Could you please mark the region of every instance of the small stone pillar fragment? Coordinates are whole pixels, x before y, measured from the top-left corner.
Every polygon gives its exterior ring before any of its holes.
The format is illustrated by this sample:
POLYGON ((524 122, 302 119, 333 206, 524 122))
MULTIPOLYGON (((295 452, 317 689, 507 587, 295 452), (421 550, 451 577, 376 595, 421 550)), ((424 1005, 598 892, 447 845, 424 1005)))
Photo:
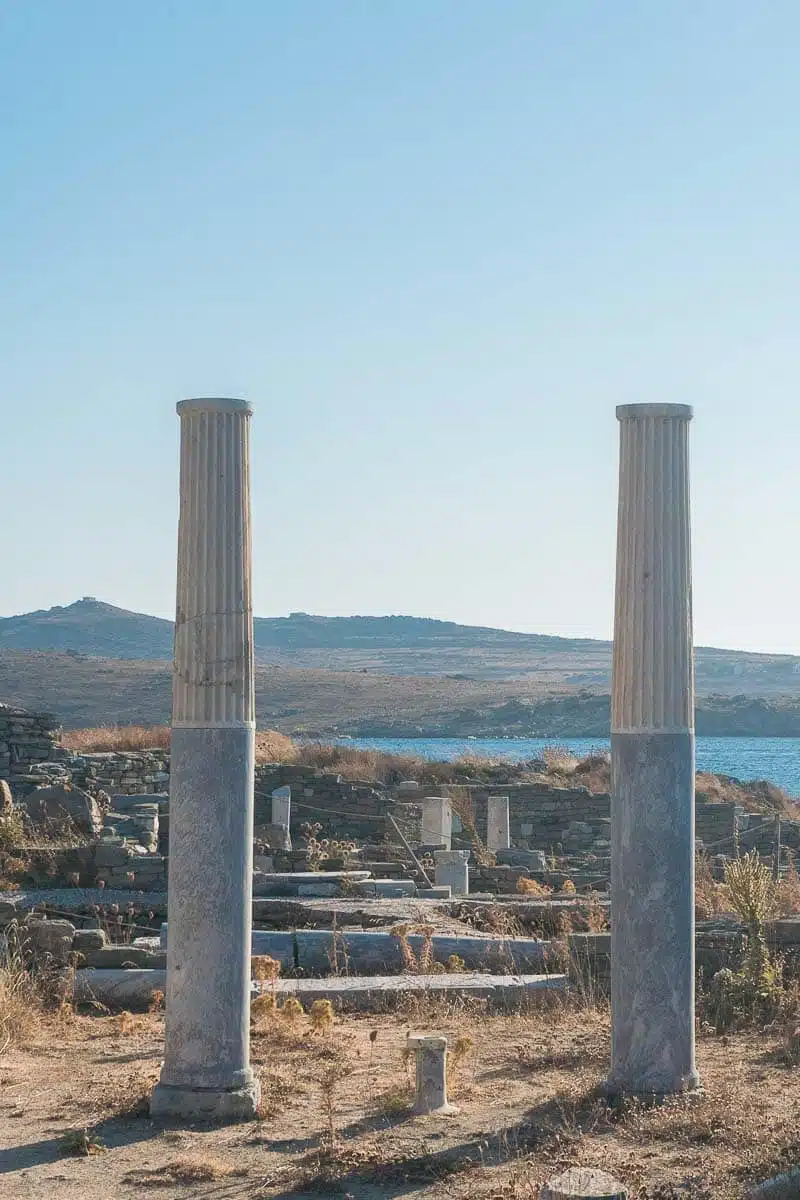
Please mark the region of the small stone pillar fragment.
POLYGON ((450 799, 446 797, 425 797, 422 801, 422 834, 421 845, 426 846, 440 846, 450 851, 452 841, 452 804, 450 799))
POLYGON ((621 434, 615 618, 612 675, 612 950, 612 1065, 607 1087, 612 1094, 665 1095, 696 1088, 694 1025, 694 716, 688 442, 691 409, 685 405, 647 404, 618 407, 621 434))
POLYGON ((181 421, 180 499, 170 792, 170 837, 165 1062, 151 1101, 151 1114, 189 1121, 207 1119, 226 1121, 253 1119, 260 1091, 249 1062, 249 1032, 254 764, 254 674, 251 562, 249 435, 251 408, 239 399, 186 400, 177 406, 181 421))
POLYGON ((510 848, 510 830, 509 799, 508 795, 494 795, 487 798, 487 847, 491 852, 510 848))
POLYGON ((414 1112, 418 1114, 444 1114, 457 1113, 459 1109, 449 1104, 447 1093, 447 1038, 439 1035, 409 1034, 407 1041, 408 1046, 416 1052, 416 1091, 414 1112))
POLYGON ((604 1170, 577 1166, 568 1170, 548 1182, 539 1192, 540 1200, 628 1200, 628 1190, 604 1170))
POLYGON ((434 851, 435 873, 435 885, 440 886, 449 886, 451 890, 451 895, 467 895, 469 891, 469 850, 445 850, 434 851))
POLYGON ((291 850, 292 846, 290 830, 291 802, 291 789, 288 784, 271 791, 271 812, 272 828, 270 832, 271 844, 275 849, 291 850))

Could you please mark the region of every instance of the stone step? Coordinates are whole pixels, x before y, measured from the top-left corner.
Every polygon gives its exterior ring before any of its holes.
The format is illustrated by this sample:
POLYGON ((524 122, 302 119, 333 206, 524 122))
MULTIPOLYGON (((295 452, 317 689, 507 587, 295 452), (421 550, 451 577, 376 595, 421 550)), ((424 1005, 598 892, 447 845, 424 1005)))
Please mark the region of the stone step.
MULTIPOLYGON (((252 934, 252 954, 275 957, 283 966, 313 975, 328 975, 341 972, 375 976, 390 971, 401 972, 406 965, 400 939, 385 931, 342 930, 334 934, 332 930, 299 929, 295 931, 254 930, 252 934)), ((435 933, 430 941, 434 962, 444 965, 452 955, 461 960, 467 970, 491 970, 516 972, 539 971, 545 969, 554 956, 554 943, 530 938, 509 938, 475 935, 452 935, 435 933)), ((418 934, 409 934, 407 940, 417 962, 423 950, 424 938, 418 934)), ((168 926, 165 922, 161 929, 161 949, 167 946, 168 926)), ((144 951, 153 939, 138 939, 137 944, 144 951)))
MULTIPOLYGON (((363 1010, 382 1009, 390 998, 418 994, 437 995, 447 998, 470 997, 486 999, 499 1004, 517 1002, 525 996, 567 991, 567 977, 561 974, 510 975, 504 976, 481 973, 464 973, 455 975, 405 975, 362 977, 335 976, 324 979, 280 979, 272 983, 253 983, 253 994, 273 993, 280 999, 292 995, 308 1006, 318 999, 328 999, 337 1006, 363 1010)), ((96 970, 84 968, 76 971, 74 997, 79 1002, 95 1001, 109 1006, 129 1009, 146 1008, 151 1002, 155 992, 165 993, 167 971, 141 969, 119 970, 96 970)))

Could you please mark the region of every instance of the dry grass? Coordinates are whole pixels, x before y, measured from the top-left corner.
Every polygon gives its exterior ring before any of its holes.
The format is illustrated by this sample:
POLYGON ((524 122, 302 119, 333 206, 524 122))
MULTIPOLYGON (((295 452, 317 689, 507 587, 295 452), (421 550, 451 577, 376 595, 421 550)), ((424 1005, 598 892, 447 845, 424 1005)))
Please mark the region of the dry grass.
POLYGON ((62 740, 66 748, 77 753, 85 753, 139 751, 154 749, 169 749, 170 741, 170 728, 165 726, 150 727, 130 725, 131 726, 107 726, 65 731, 62 740))
POLYGON ((609 1013, 564 1001, 516 1014, 491 1013, 479 1002, 445 1005, 430 998, 414 1013, 339 1017, 332 1037, 305 1037, 292 1044, 254 1038, 253 1061, 260 1069, 264 1099, 259 1116, 268 1123, 225 1129, 195 1129, 143 1139, 133 1123, 136 1096, 152 1087, 162 1054, 163 1021, 146 1016, 141 1030, 121 1037, 113 1019, 80 1017, 63 1030, 45 1023, 33 1043, 3 1059, 1 1077, 6 1103, 0 1116, 9 1194, 30 1193, 51 1200, 63 1193, 98 1200, 130 1190, 181 1200, 200 1194, 231 1197, 270 1196, 352 1194, 386 1200, 401 1193, 458 1200, 534 1200, 545 1180, 570 1167, 596 1165, 624 1181, 631 1194, 649 1200, 744 1200, 753 1181, 772 1175, 798 1159, 797 1113, 800 1108, 799 1037, 796 1026, 716 1037, 700 1032, 697 1059, 705 1091, 652 1106, 631 1101, 613 1107, 603 1099, 599 1086, 609 1066, 609 1013), (453 1094, 462 1112, 447 1118, 415 1118, 410 1111, 410 1079, 401 1062, 408 1029, 441 1031, 450 1041, 453 1094), (54 1186, 51 1161, 30 1162, 27 1148, 63 1134, 75 1158, 58 1164, 68 1179, 54 1186), (95 1158, 88 1144, 109 1147, 95 1158))
POLYGON ((788 794, 775 784, 762 780, 743 782, 728 776, 702 772, 698 772, 696 779, 696 789, 698 793, 703 793, 711 803, 733 802, 752 812, 781 815, 794 819, 800 818, 800 807, 788 794))
POLYGON ((309 742, 296 744, 296 762, 322 771, 340 774, 343 778, 351 781, 359 780, 391 786, 405 780, 415 780, 421 783, 437 787, 444 784, 458 784, 469 780, 490 781, 500 773, 506 778, 521 776, 525 765, 487 757, 464 755, 452 761, 432 761, 416 755, 397 755, 381 751, 360 749, 352 746, 309 742))
MULTIPOLYGON (((88 754, 92 753, 159 750, 169 750, 171 730, 168 726, 131 726, 105 726, 64 731, 62 739, 63 745, 72 752, 88 754)), ((296 744, 288 737, 273 730, 263 730, 256 734, 256 755, 259 762, 292 762, 296 760, 298 751, 296 744)))
POLYGON ((7 964, 0 969, 0 1055, 27 1040, 39 1028, 42 1012, 41 999, 32 976, 26 969, 19 954, 9 953, 7 964))
POLYGON ((161 1176, 170 1180, 182 1183, 195 1183, 216 1181, 230 1176, 235 1173, 236 1168, 219 1158, 208 1155, 206 1156, 188 1156, 178 1158, 161 1169, 161 1176))

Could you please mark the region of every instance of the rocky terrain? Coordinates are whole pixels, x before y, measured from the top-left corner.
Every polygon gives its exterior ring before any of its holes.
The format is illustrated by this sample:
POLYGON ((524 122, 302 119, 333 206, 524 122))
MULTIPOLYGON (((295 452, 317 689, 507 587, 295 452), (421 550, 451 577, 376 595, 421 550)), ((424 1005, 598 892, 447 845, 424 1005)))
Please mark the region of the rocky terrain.
MULTIPOLYGON (((525 680, 498 681, 270 667, 259 663, 256 673, 256 706, 259 725, 308 736, 535 736, 551 738, 608 736, 609 727, 609 695, 576 688, 548 689, 525 680)), ((103 658, 39 652, 0 651, 0 701, 57 712, 67 728, 122 724, 161 725, 169 721, 171 702, 171 675, 169 662, 103 658)), ((698 699, 697 733, 724 736, 800 736, 800 697, 711 696, 698 699)))

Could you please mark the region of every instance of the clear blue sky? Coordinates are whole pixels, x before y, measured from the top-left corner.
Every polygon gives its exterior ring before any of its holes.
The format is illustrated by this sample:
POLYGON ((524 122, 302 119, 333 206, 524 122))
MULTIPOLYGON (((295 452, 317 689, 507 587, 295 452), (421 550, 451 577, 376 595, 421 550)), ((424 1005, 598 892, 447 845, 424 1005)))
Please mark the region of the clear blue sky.
POLYGON ((611 630, 618 402, 692 402, 696 640, 702 643, 800 652, 797 467, 800 444, 800 137, 800 8, 794 0, 496 0, 163 0, 5 0, 0 3, 0 362, 2 366, 2 615, 68 602, 88 593, 132 609, 172 615, 177 497, 177 399, 198 394, 245 396, 254 403, 255 606, 258 614, 404 612, 540 632, 608 636, 611 630))

